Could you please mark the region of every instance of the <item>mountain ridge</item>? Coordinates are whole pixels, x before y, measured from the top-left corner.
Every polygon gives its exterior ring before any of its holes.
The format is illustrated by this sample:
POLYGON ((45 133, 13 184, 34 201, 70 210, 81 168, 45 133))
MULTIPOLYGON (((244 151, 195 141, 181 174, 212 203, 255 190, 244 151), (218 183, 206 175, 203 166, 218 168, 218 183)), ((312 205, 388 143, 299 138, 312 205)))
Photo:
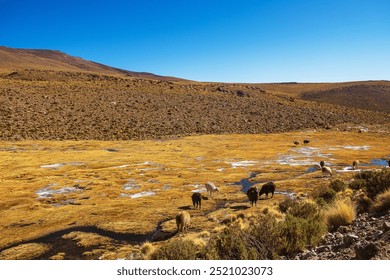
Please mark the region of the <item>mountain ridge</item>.
POLYGON ((180 78, 157 75, 152 73, 131 71, 105 65, 97 62, 86 60, 80 57, 75 57, 58 50, 40 49, 8 48, 10 47, 0 46, 0 71, 7 71, 20 70, 32 68, 33 69, 44 70, 89 72, 106 75, 116 75, 158 80, 166 80, 170 81, 185 80, 180 78))

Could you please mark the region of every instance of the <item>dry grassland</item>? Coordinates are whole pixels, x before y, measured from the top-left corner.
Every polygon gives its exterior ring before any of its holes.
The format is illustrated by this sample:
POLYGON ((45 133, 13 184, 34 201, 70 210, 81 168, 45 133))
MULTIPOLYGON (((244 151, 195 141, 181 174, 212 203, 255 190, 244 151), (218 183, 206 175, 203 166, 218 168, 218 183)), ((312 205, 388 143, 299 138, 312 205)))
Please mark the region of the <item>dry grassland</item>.
MULTIPOLYGON (((89 248, 95 243, 95 251, 83 252, 84 258, 94 258, 105 253, 105 258, 129 257, 131 238, 126 242, 126 233, 145 238, 156 230, 173 234, 176 230, 175 215, 181 210, 189 211, 193 219, 188 235, 207 235, 221 228, 221 222, 235 217, 241 213, 247 216, 262 212, 264 208, 275 209, 278 201, 283 201, 288 194, 308 196, 312 190, 321 185, 328 185, 331 179, 318 172, 307 172, 312 164, 324 160, 334 171, 334 178, 351 179, 355 171, 342 172, 356 159, 360 160, 362 169, 382 168, 371 164, 372 159, 389 158, 388 146, 390 136, 378 133, 363 133, 328 131, 304 131, 291 133, 260 135, 210 135, 158 140, 129 141, 38 141, 0 142, 0 250, 2 258, 22 258, 20 250, 37 247, 26 245, 38 243, 40 237, 68 229, 65 236, 78 242, 77 246, 89 248), (242 188, 255 183, 261 184, 268 181, 274 181, 278 188, 273 199, 260 200, 257 207, 249 208, 249 202, 242 188), (201 210, 192 210, 191 195, 193 191, 202 191, 206 181, 213 181, 222 191, 203 201, 201 210), (121 235, 121 243, 112 243, 110 238, 97 236, 101 232, 121 235), (309 145, 294 146, 292 140, 310 139, 309 145), (102 251, 96 251, 101 243, 111 243, 102 251), (24 243, 16 248, 14 255, 9 251, 12 246, 24 243), (88 228, 89 233, 83 232, 82 227, 88 228)), ((56 255, 44 257, 55 259, 68 258, 58 250, 56 255)), ((36 258, 34 254, 26 251, 25 258, 36 258)), ((40 251, 47 247, 42 245, 40 251)))

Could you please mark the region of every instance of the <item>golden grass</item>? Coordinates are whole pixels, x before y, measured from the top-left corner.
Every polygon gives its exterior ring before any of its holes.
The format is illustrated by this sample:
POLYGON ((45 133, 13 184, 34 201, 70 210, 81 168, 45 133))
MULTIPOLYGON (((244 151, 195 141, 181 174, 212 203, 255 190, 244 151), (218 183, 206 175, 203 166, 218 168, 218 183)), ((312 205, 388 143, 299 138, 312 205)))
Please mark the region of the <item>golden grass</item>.
POLYGON ((46 252, 50 249, 50 246, 46 245, 47 244, 32 243, 28 243, 26 244, 22 244, 18 246, 0 252, 0 260, 27 260, 32 259, 41 255, 46 252))
POLYGON ((355 206, 353 202, 350 200, 345 200, 337 199, 329 208, 325 210, 325 217, 328 227, 332 229, 336 229, 340 226, 348 225, 352 223, 355 218, 356 214, 355 206))
POLYGON ((371 210, 378 213, 383 212, 384 212, 390 209, 390 188, 379 194, 375 197, 374 202, 371 208, 371 210))
MULTIPOLYGON (((276 181, 277 190, 306 194, 319 187, 329 185, 330 179, 322 176, 321 172, 305 173, 310 164, 293 166, 279 162, 285 155, 293 155, 295 160, 319 162, 322 158, 337 165, 338 170, 351 164, 351 158, 357 158, 363 163, 369 163, 371 159, 384 157, 390 137, 375 133, 327 132, 303 131, 291 133, 260 135, 217 135, 195 136, 173 139, 138 141, 40 141, 0 142, 0 229, 0 249, 19 242, 27 242, 55 231, 81 226, 95 226, 102 229, 121 233, 144 234, 154 231, 159 222, 165 221, 161 226, 164 231, 171 232, 177 230, 174 218, 179 211, 186 208, 191 214, 191 225, 189 232, 215 232, 221 229, 221 221, 235 216, 249 224, 251 216, 255 216, 265 211, 274 212, 277 203, 284 200, 285 195, 276 193, 272 199, 260 199, 257 207, 251 207, 242 186, 233 184, 245 178, 253 171, 259 172, 254 181, 276 181), (202 201, 202 209, 193 209, 191 199, 192 191, 202 188, 203 184, 211 180, 222 190, 210 199, 202 201), (312 139, 309 147, 317 151, 308 156, 299 152, 304 146, 296 147, 291 144, 291 139, 312 139), (66 188, 73 188, 72 191, 52 195, 52 197, 39 199, 37 191, 44 189, 60 192, 66 188), (368 150, 345 149, 344 146, 367 146, 368 150), (155 194, 136 198, 130 197, 142 192, 155 194), (62 163, 57 169, 41 166, 62 163), (108 147, 118 152, 107 151, 108 147)), ((354 173, 336 173, 334 178, 350 179, 354 173)), ((82 243, 97 242, 94 236, 84 235, 82 243)), ((115 258, 112 254, 106 258, 115 258)))

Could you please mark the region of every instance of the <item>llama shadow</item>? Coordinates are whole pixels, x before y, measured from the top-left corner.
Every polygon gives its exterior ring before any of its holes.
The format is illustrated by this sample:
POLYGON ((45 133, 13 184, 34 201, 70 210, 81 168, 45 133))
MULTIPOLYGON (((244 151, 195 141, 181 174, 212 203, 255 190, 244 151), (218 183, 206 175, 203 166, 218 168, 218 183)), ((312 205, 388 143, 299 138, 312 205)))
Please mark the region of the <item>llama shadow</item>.
POLYGON ((235 206, 229 207, 235 211, 242 210, 244 210, 250 208, 250 206, 246 205, 237 205, 239 206, 235 206))
POLYGON ((184 206, 178 207, 178 209, 183 210, 191 210, 194 208, 192 206, 186 205, 188 206, 184 206))

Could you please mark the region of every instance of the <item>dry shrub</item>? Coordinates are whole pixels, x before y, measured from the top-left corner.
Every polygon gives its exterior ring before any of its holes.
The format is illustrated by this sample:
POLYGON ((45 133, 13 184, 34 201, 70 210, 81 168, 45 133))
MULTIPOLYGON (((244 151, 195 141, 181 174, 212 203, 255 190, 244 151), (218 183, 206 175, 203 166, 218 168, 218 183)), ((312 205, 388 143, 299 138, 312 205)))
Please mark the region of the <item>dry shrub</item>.
POLYGON ((335 230, 340 226, 348 225, 352 223, 355 218, 356 214, 355 206, 352 201, 348 200, 344 200, 338 199, 336 201, 325 210, 325 219, 328 226, 330 230, 335 230))
POLYGON ((390 187, 383 192, 377 195, 371 208, 372 211, 377 213, 381 213, 386 211, 390 209, 390 187))
POLYGON ((326 186, 321 186, 313 191, 312 194, 313 197, 316 202, 320 205, 326 205, 331 203, 335 200, 336 196, 336 192, 331 188, 326 186))
POLYGON ((283 201, 278 204, 279 209, 282 213, 286 213, 288 210, 289 209, 296 203, 296 200, 289 197, 286 197, 283 201))
POLYGON ((151 254, 150 258, 154 260, 193 260, 197 259, 198 249, 196 245, 191 240, 187 239, 172 239, 163 244, 151 254))
MULTIPOLYGON (((376 197, 379 194, 383 192, 390 187, 390 171, 385 169, 379 171, 365 171, 358 173, 354 176, 355 180, 352 182, 359 181, 359 189, 364 189, 366 192, 368 197, 372 199, 376 197)), ((357 187, 350 184, 350 188, 355 188, 357 187)), ((356 184, 358 183, 353 183, 356 184)))
POLYGON ((326 227, 321 213, 317 205, 313 203, 305 201, 296 201, 288 210, 284 221, 279 225, 280 227, 279 254, 290 257, 301 251, 308 246, 314 246, 318 244, 321 238, 326 231, 326 227))
POLYGON ((332 189, 336 192, 340 192, 345 190, 346 188, 346 184, 342 181, 338 179, 335 180, 331 182, 329 187, 332 189))
POLYGON ((238 260, 259 259, 258 253, 256 249, 257 244, 253 237, 249 235, 246 231, 242 231, 237 225, 232 225, 234 226, 227 227, 220 233, 213 236, 205 248, 203 255, 205 259, 212 260, 238 260))

